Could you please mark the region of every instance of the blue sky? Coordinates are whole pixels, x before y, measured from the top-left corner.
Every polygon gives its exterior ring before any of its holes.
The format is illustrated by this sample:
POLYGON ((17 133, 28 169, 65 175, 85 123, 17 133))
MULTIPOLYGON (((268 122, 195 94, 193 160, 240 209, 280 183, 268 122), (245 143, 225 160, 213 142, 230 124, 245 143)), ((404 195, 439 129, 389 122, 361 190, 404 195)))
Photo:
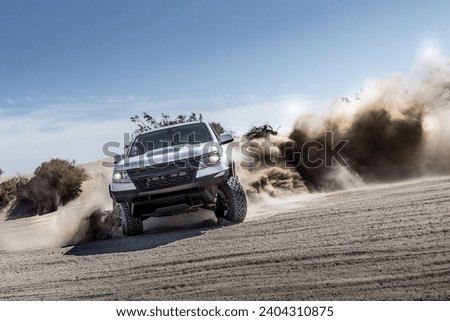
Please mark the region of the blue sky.
POLYGON ((184 1, 180 0, 148 1, 98 1, 92 0, 62 1, 0 0, 0 167, 8 173, 30 171, 42 161, 51 157, 72 158, 84 162, 101 158, 102 141, 120 139, 122 133, 134 129, 128 118, 143 111, 155 114, 198 111, 225 124, 229 128, 241 131, 252 125, 274 121, 288 128, 297 111, 322 109, 335 97, 351 95, 360 89, 367 77, 384 77, 393 73, 409 73, 420 52, 428 45, 436 46, 445 55, 450 49, 450 1, 281 1, 254 0, 250 1, 184 1), (33 147, 11 154, 6 152, 17 145, 25 135, 31 139, 33 147), (239 110, 247 111, 236 122, 225 117, 239 110), (17 134, 18 126, 27 127, 23 136, 17 134))

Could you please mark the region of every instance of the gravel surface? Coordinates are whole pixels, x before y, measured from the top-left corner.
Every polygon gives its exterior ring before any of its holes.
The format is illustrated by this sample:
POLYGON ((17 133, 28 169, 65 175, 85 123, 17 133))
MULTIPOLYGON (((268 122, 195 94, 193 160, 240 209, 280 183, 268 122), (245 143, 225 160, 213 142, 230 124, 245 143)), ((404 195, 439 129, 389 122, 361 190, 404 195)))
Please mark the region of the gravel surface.
MULTIPOLYGON (((42 249, 13 251, 0 243, 0 300, 450 300, 450 177, 438 177, 385 185, 375 185, 359 189, 266 201, 250 205, 248 220, 239 225, 219 226, 208 220, 194 227, 170 229, 157 233, 149 230, 142 236, 91 242, 65 248, 49 247, 42 249)), ((30 219, 0 222, 0 235, 11 235, 21 228, 29 234, 52 218, 39 217, 30 219)))

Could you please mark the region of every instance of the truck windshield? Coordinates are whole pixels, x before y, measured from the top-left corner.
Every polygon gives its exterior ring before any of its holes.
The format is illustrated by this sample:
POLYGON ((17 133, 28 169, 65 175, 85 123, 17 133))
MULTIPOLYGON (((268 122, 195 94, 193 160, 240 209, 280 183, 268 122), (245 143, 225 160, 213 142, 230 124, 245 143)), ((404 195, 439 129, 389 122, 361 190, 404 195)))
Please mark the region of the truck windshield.
POLYGON ((160 129, 143 134, 137 137, 130 150, 130 156, 135 156, 144 154, 149 151, 171 146, 174 146, 190 144, 198 144, 212 141, 212 138, 205 124, 201 123, 195 123, 197 124, 186 125, 170 128, 160 129))

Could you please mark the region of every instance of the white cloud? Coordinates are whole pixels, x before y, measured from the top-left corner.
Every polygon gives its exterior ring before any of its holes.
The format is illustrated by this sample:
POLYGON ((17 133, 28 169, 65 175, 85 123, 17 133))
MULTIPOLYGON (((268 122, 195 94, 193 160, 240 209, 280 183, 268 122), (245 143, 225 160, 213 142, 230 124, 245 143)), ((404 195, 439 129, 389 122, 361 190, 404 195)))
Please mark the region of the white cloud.
POLYGON ((234 130, 239 133, 243 133, 249 130, 251 126, 259 126, 267 123, 276 128, 281 125, 280 131, 287 133, 291 131, 299 115, 311 112, 320 112, 330 105, 330 101, 323 101, 307 99, 301 96, 292 95, 279 97, 268 100, 255 101, 255 99, 249 102, 245 100, 223 108, 204 112, 205 116, 212 120, 221 122, 225 128, 234 130))
MULTIPOLYGON (((252 126, 268 123, 275 127, 282 126, 281 131, 289 132, 299 114, 314 109, 318 106, 325 107, 329 103, 309 101, 299 96, 286 96, 258 101, 255 97, 230 100, 217 98, 205 99, 197 99, 190 97, 180 97, 175 99, 159 100, 153 97, 127 96, 129 97, 90 97, 82 101, 73 98, 47 99, 40 98, 41 104, 33 111, 26 114, 4 114, 0 119, 0 151, 1 155, 0 166, 8 175, 31 172, 43 161, 53 158, 75 159, 79 164, 105 158, 103 151, 104 144, 111 141, 119 142, 123 146, 123 133, 135 131, 136 126, 130 122, 129 117, 145 111, 158 116, 163 112, 175 116, 180 113, 187 114, 191 112, 203 113, 205 120, 221 122, 225 127, 243 133, 252 126)), ((40 99, 32 98, 36 102, 40 99)))
POLYGON ((35 118, 26 116, 22 117, 1 118, 0 123, 0 149, 2 156, 0 166, 8 175, 18 172, 30 172, 42 162, 52 158, 75 159, 79 163, 87 162, 104 158, 102 148, 105 143, 112 140, 120 142, 123 131, 132 129, 128 119, 114 119, 101 121, 84 120, 72 121, 60 120, 56 117, 43 117, 35 118))

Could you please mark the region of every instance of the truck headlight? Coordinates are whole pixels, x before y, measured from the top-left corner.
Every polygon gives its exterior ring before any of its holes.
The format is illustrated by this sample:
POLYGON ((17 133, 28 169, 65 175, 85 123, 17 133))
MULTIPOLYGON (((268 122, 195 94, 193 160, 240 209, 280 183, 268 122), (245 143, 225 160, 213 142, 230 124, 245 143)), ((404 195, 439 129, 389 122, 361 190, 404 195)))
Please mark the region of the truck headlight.
POLYGON ((114 171, 113 174, 113 181, 117 183, 131 183, 131 181, 127 173, 128 172, 122 171, 114 171))
POLYGON ((220 155, 217 153, 215 153, 208 156, 208 158, 207 163, 210 164, 217 164, 220 160, 220 155))
POLYGON ((220 162, 221 158, 219 153, 215 152, 214 153, 207 155, 202 156, 200 160, 200 164, 199 168, 201 169, 210 166, 212 166, 216 165, 220 162))

